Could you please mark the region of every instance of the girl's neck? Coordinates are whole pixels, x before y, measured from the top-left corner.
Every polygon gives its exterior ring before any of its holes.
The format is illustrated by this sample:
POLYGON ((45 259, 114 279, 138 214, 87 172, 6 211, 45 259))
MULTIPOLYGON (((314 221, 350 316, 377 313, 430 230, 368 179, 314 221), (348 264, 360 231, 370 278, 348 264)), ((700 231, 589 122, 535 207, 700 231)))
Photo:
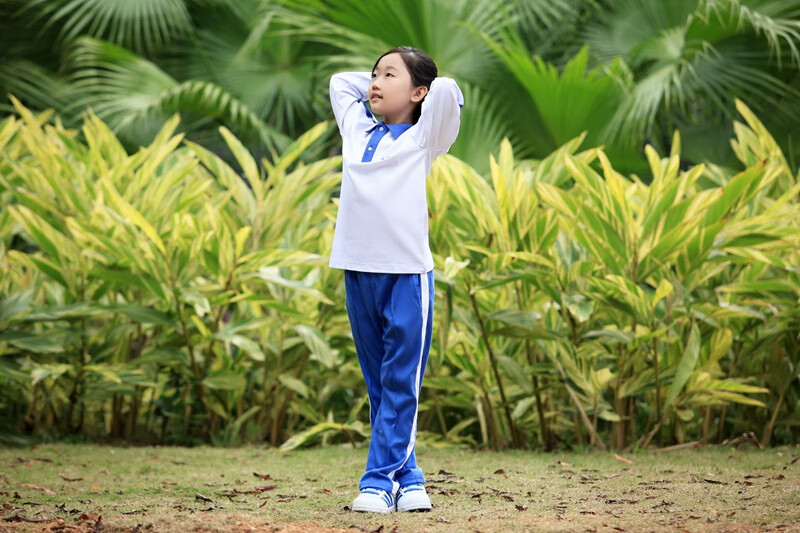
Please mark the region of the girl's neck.
POLYGON ((400 116, 393 117, 385 116, 383 118, 384 123, 389 124, 413 124, 412 116, 411 112, 410 112, 400 116))

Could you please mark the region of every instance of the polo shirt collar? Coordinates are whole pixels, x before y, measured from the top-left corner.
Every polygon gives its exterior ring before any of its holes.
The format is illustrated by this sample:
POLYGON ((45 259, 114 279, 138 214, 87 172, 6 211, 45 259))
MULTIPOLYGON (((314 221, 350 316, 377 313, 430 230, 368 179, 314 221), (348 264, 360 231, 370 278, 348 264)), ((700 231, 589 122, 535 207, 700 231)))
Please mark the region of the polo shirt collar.
POLYGON ((386 126, 393 136, 396 139, 411 127, 412 127, 412 124, 402 123, 404 124, 386 124, 382 121, 378 122, 366 130, 368 134, 380 126, 386 126))

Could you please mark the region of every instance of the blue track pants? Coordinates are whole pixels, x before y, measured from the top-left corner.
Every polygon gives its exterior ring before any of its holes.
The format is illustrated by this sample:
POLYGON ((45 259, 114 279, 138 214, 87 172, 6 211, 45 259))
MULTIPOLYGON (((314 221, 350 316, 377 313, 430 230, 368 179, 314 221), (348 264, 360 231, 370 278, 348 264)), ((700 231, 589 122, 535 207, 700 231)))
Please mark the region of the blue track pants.
POLYGON ((392 493, 399 487, 425 482, 421 469, 416 464, 415 451, 419 394, 430 349, 433 317, 434 284, 432 271, 425 274, 388 274, 345 271, 346 304, 357 353, 368 391, 372 431, 365 473, 360 480, 359 489, 376 488, 392 493))

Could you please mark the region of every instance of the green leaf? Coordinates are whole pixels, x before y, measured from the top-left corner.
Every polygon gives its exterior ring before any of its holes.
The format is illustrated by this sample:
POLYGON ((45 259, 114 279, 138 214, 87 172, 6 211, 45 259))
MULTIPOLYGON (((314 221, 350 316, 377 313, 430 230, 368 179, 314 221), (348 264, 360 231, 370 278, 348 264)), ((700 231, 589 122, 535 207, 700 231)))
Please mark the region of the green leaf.
POLYGON ((592 330, 584 334, 584 338, 590 339, 595 338, 603 339, 615 343, 623 343, 627 344, 635 339, 635 335, 630 332, 612 328, 607 328, 600 330, 592 330))
POLYGON ((60 353, 64 351, 64 347, 58 343, 47 333, 40 334, 23 332, 7 331, 0 335, 0 342, 6 342, 21 350, 36 353, 60 353))
POLYGON ((210 374, 202 382, 203 386, 215 390, 242 391, 247 387, 247 382, 244 376, 240 373, 233 370, 219 370, 210 374))
POLYGON ((228 335, 223 338, 243 350, 252 359, 256 361, 262 362, 266 360, 266 356, 260 345, 248 337, 236 334, 228 335))
POLYGON ((668 296, 673 290, 673 286, 670 282, 663 278, 659 283, 659 284, 652 298, 652 302, 653 306, 657 305, 659 301, 668 296))
POLYGON ((299 394, 301 397, 306 398, 309 396, 309 390, 305 383, 298 379, 290 375, 284 373, 279 375, 278 378, 281 384, 285 387, 299 394))
POLYGON ((667 410, 673 403, 689 379, 696 366, 698 360, 700 349, 700 334, 696 323, 692 323, 691 329, 684 353, 679 364, 674 378, 664 402, 664 410, 667 410))
POLYGON ((56 365, 44 365, 33 368, 30 374, 32 384, 35 385, 45 379, 50 378, 57 379, 74 368, 72 365, 64 364, 60 364, 56 365))
POLYGON ((586 322, 591 316, 594 310, 595 304, 593 301, 586 300, 585 296, 572 294, 564 298, 564 301, 571 315, 580 323, 586 322))
POLYGON ((10 294, 4 295, 4 299, 0 303, 0 324, 3 324, 16 315, 26 311, 30 306, 33 300, 33 290, 24 290, 10 294))
POLYGON ((260 279, 269 283, 284 287, 316 299, 322 302, 331 305, 335 303, 318 290, 307 286, 301 282, 287 279, 281 276, 277 267, 260 268, 256 274, 254 274, 256 278, 260 279))
POLYGON ((309 326, 300 324, 293 328, 302 339, 311 353, 311 358, 320 362, 327 368, 333 368, 336 362, 337 350, 332 349, 323 333, 317 329, 309 326))
POLYGON ((119 313, 129 318, 137 323, 144 324, 167 326, 173 328, 178 328, 178 323, 170 314, 144 307, 128 304, 118 304, 114 305, 100 306, 101 309, 105 309, 109 311, 119 313))

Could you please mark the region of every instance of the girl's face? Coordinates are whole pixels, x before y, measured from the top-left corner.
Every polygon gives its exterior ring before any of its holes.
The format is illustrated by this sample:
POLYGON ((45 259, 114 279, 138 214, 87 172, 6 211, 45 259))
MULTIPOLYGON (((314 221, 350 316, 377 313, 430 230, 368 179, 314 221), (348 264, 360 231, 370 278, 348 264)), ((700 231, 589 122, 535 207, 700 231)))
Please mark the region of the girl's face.
POLYGON ((368 91, 368 95, 371 108, 374 113, 383 116, 386 123, 411 123, 413 111, 417 104, 424 98, 429 90, 424 86, 415 87, 404 61, 399 53, 392 53, 381 58, 372 74, 372 78, 368 91))

